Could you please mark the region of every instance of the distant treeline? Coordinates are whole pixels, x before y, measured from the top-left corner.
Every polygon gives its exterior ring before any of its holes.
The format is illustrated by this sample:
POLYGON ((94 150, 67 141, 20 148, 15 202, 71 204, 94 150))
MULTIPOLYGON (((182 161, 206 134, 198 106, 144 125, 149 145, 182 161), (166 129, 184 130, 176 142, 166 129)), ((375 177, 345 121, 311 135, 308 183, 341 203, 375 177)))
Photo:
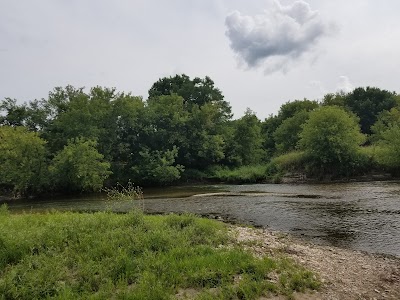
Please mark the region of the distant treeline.
POLYGON ((168 185, 180 181, 209 179, 231 181, 279 180, 280 176, 288 172, 301 173, 318 179, 355 176, 374 171, 398 174, 400 170, 400 96, 393 92, 371 87, 357 88, 349 93, 326 94, 321 102, 304 99, 288 102, 282 105, 277 115, 271 115, 262 122, 249 108, 241 119, 233 120, 230 105, 209 77, 192 79, 185 74, 158 80, 150 87, 148 99, 118 92, 113 88, 94 87, 87 92, 82 88, 58 87, 51 91, 47 99, 36 100, 23 104, 18 104, 16 99, 5 98, 0 104, 0 187, 3 192, 13 192, 20 195, 28 195, 46 192, 72 192, 97 190, 105 185, 124 184, 130 181, 140 185, 168 185))

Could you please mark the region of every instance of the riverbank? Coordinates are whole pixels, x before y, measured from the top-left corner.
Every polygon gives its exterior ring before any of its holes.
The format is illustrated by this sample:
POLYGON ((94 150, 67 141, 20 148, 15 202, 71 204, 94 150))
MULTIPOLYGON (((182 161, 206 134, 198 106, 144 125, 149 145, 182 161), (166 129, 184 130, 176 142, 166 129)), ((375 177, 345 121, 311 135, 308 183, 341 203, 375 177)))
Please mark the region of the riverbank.
MULTIPOLYGON (((338 299, 342 300, 363 299, 400 299, 400 258, 370 254, 362 252, 327 246, 321 246, 284 234, 264 229, 257 229, 245 227, 230 226, 231 232, 243 246, 259 256, 266 255, 275 256, 286 255, 305 267, 315 272, 322 282, 321 290, 306 294, 295 294, 294 298, 300 300, 311 299, 338 299)), ((271 299, 282 299, 278 296, 271 299)))
POLYGON ((10 214, 5 206, 0 206, 0 299, 155 299, 256 299, 279 296, 291 298, 295 291, 302 292, 318 288, 320 283, 313 273, 284 256, 256 256, 235 239, 228 231, 229 226, 224 223, 188 215, 148 216, 137 210, 133 210, 125 214, 117 214, 109 212, 85 213, 64 213, 56 212, 36 214, 10 214))

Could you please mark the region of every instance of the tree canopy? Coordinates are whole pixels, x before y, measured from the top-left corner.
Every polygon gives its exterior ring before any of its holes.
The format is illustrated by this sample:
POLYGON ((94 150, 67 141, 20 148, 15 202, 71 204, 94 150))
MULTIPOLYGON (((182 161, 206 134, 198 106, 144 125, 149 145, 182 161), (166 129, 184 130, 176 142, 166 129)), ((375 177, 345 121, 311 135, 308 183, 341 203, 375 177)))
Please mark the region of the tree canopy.
POLYGON ((331 106, 326 106, 318 109, 310 113, 309 118, 303 126, 303 130, 300 134, 299 146, 307 154, 309 167, 316 173, 320 175, 328 174, 339 175, 347 174, 351 173, 357 158, 357 153, 359 145, 364 142, 365 138, 360 132, 359 126, 355 118, 339 107, 331 106))
POLYGON ((276 115, 272 114, 262 122, 250 108, 239 119, 232 119, 230 105, 210 77, 192 79, 184 74, 161 78, 152 85, 147 99, 110 88, 97 86, 89 89, 70 86, 54 88, 46 98, 21 104, 15 99, 7 98, 0 102, 0 189, 22 194, 39 193, 43 191, 68 192, 97 190, 105 184, 110 185, 132 181, 139 185, 167 185, 189 180, 216 179, 217 170, 221 174, 231 171, 257 169, 257 176, 248 178, 271 178, 284 172, 306 172, 311 176, 347 176, 372 170, 383 171, 390 170, 394 175, 400 167, 396 159, 400 147, 397 143, 400 123, 400 97, 396 93, 376 88, 358 88, 349 93, 326 94, 321 102, 306 99, 287 102, 282 105, 276 115))
POLYGON ((0 185, 11 188, 15 194, 26 194, 39 192, 46 183, 46 151, 45 147, 46 143, 36 132, 30 132, 27 128, 21 127, 0 126, 0 185))

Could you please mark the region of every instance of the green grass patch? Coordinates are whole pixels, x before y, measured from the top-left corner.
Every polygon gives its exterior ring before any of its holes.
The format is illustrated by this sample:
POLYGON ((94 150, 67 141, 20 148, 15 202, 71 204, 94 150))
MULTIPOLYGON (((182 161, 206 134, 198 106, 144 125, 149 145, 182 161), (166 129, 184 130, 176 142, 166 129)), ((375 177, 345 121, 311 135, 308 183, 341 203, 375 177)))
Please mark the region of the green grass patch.
POLYGON ((231 183, 255 183, 265 181, 267 177, 266 173, 267 169, 267 165, 251 165, 249 166, 243 166, 233 169, 225 168, 219 167, 221 168, 214 168, 211 172, 210 178, 214 180, 231 183))
POLYGON ((86 213, 67 213, 53 212, 42 214, 27 214, 17 215, 9 214, 4 206, 0 210, 0 299, 175 299, 179 291, 192 290, 196 291, 192 296, 197 299, 255 299, 270 292, 284 294, 290 296, 293 291, 318 288, 319 283, 311 273, 287 259, 256 258, 251 253, 240 248, 228 234, 225 224, 211 220, 198 218, 192 215, 145 216, 139 211, 132 211, 126 214, 117 214, 110 212, 86 213), (278 274, 279 280, 273 280, 271 274, 278 274))

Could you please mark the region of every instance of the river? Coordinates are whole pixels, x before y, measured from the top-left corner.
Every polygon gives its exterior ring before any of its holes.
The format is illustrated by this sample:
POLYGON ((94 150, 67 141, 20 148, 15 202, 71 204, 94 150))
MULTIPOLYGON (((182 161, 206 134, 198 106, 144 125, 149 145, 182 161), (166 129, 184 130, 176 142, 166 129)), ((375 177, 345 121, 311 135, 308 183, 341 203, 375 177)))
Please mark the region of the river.
MULTIPOLYGON (((288 233, 305 238, 315 243, 335 246, 366 251, 372 253, 379 253, 393 255, 400 257, 400 182, 389 182, 336 183, 328 184, 272 184, 193 186, 171 187, 159 189, 144 189, 144 208, 147 213, 190 212, 202 215, 219 217, 241 223, 264 227, 274 230, 288 233)), ((53 198, 29 200, 15 200, 7 202, 10 210, 15 213, 26 212, 36 212, 54 209, 58 210, 91 211, 102 210, 107 207, 106 195, 88 195, 71 198, 53 198)), ((118 210, 128 210, 130 203, 118 203, 113 206, 118 210)))

